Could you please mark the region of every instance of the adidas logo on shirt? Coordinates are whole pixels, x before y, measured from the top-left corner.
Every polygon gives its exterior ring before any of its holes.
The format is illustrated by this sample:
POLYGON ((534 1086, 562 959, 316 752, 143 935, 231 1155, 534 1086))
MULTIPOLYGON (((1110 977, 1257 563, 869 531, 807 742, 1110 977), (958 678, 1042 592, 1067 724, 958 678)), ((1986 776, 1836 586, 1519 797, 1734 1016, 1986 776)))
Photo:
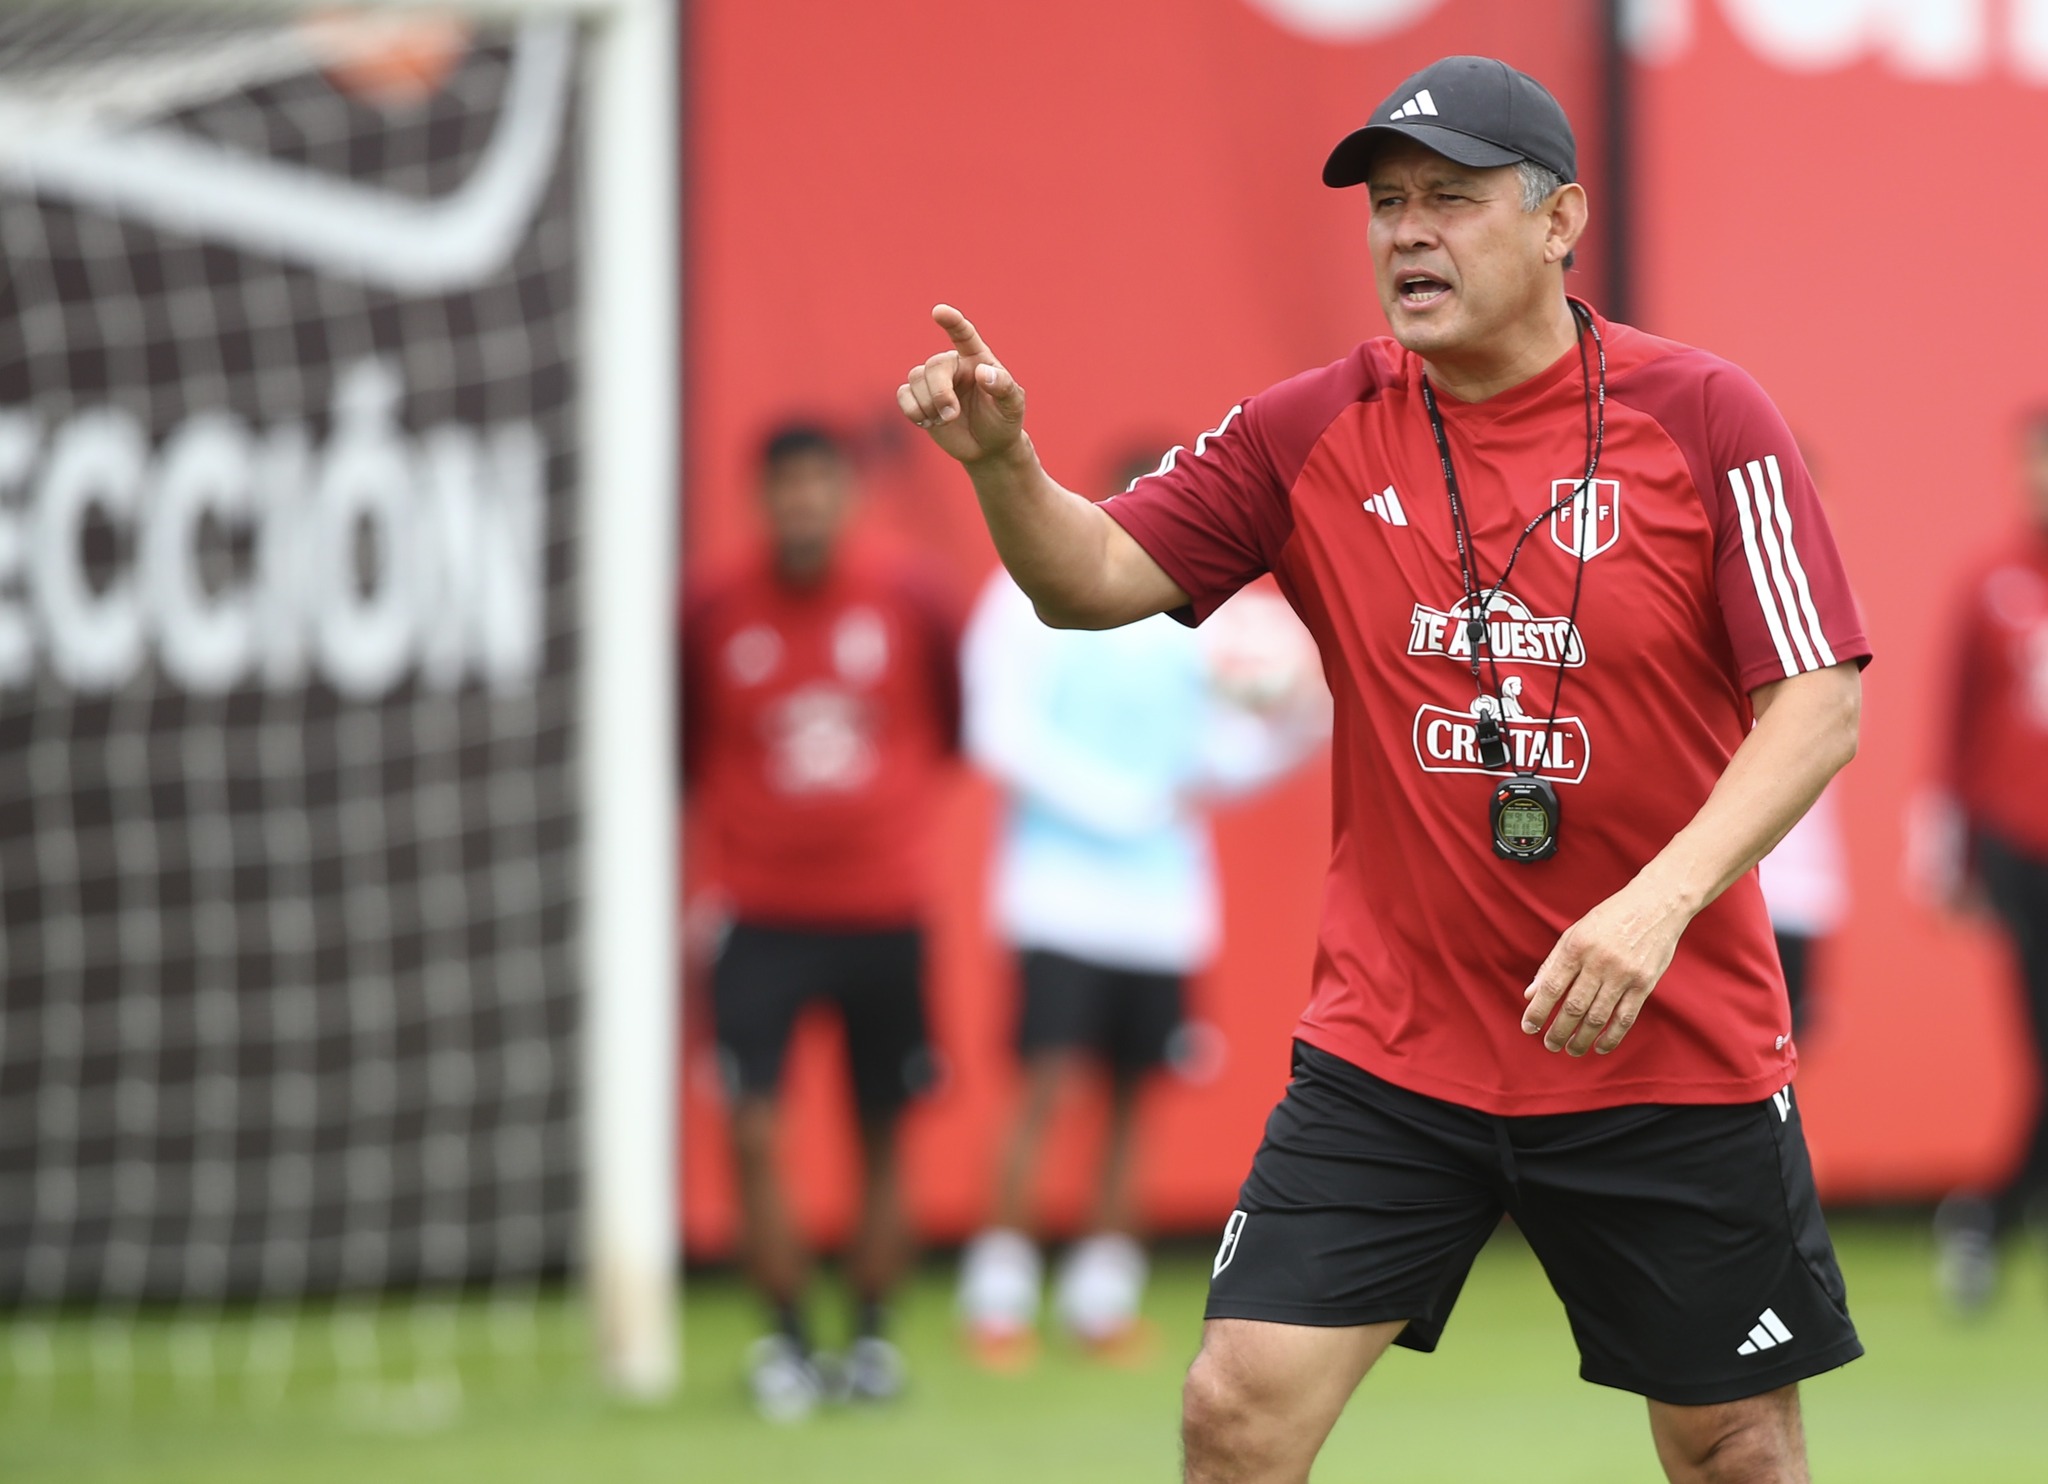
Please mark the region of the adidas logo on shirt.
POLYGON ((1405 527, 1410 524, 1394 487, 1390 484, 1384 491, 1362 502, 1363 510, 1397 527, 1405 527))
POLYGON ((1407 117, 1415 117, 1420 115, 1437 116, 1438 110, 1428 89, 1424 89, 1390 114, 1390 120, 1398 120, 1407 117))
POLYGON ((1791 1340, 1794 1336, 1772 1309, 1766 1308, 1762 1313, 1758 1322, 1750 1331, 1747 1340, 1738 1347, 1737 1355, 1748 1356, 1768 1350, 1791 1340))

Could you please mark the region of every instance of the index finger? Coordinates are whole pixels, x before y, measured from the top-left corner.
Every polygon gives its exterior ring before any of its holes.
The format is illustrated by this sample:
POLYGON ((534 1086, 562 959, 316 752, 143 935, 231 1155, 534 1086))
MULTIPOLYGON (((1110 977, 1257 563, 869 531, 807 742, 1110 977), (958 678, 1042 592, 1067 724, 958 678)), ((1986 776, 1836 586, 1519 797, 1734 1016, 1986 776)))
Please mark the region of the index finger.
POLYGON ((956 348, 966 357, 989 357, 991 353, 971 322, 958 310, 946 303, 934 307, 931 318, 948 334, 956 348))

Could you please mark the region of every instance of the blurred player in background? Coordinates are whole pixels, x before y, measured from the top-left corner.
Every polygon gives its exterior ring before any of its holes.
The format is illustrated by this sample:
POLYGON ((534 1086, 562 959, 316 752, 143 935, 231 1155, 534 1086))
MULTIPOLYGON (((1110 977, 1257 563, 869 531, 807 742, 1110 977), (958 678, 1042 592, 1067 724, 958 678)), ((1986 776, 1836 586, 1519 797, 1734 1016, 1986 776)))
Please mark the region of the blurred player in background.
POLYGON ((1849 901, 1846 861, 1833 789, 1826 791, 1759 866, 1759 877, 1785 977, 1794 1037, 1806 1034, 1814 1021, 1811 982, 1817 946, 1837 931, 1846 915, 1849 901))
POLYGON ((820 424, 798 423, 776 429, 762 445, 760 487, 768 540, 757 556, 691 584, 682 633, 683 771, 690 804, 699 814, 727 914, 712 970, 712 1007, 720 1062, 729 1088, 747 1270, 770 1304, 774 1328, 750 1352, 750 1383, 762 1414, 784 1421, 802 1416, 829 1394, 867 1402, 895 1396, 903 1383, 901 1357, 885 1336, 886 1304, 906 1265, 910 1246, 897 1191, 896 1133, 901 1112, 933 1079, 923 991, 927 861, 935 801, 958 739, 958 611, 935 576, 857 545, 848 532, 857 475, 844 445, 820 424), (845 1262, 857 1309, 845 1358, 821 1358, 814 1349, 804 1302, 810 1264, 779 1187, 774 1156, 781 1070, 797 1020, 813 1006, 831 1006, 842 1019, 865 1168, 862 1216, 845 1262))
MULTIPOLYGON (((2020 438, 2027 520, 1976 567, 1962 593, 1949 669, 1953 700, 1943 715, 1944 793, 1921 822, 1915 852, 1923 886, 1956 906, 1986 906, 2010 939, 2019 969, 2038 1085, 2048 1081, 2048 792, 2042 785, 2048 774, 2048 406, 2023 417, 2020 438)), ((1949 1303, 1962 1312, 1982 1308, 1997 1291, 1999 1244, 2029 1213, 2048 1218, 2048 1094, 2041 1093, 2021 1162, 2001 1190, 1952 1194, 1937 1211, 1937 1279, 1949 1303)))
MULTIPOLYGON (((1009 794, 993 877, 996 927, 1016 954, 1020 994, 1017 1039, 1025 1090, 1001 1158, 993 1223, 965 1251, 958 1304, 974 1356, 994 1369, 1017 1368, 1034 1354, 1043 1269, 1029 1194, 1044 1134, 1060 1100, 1093 1070, 1108 1074, 1110 1113, 1091 1232, 1067 1250, 1054 1290, 1056 1319, 1093 1353, 1137 1359, 1146 1349, 1138 1315, 1148 1268, 1134 1203, 1133 1139, 1140 1092, 1152 1073, 1188 1060, 1195 1038, 1185 1018, 1186 981, 1213 957, 1219 932, 1216 868, 1204 802, 1258 788, 1293 767, 1327 733, 1328 703, 1312 641, 1276 592, 1243 593, 1198 635, 1160 616, 1107 633, 1048 629, 1010 576, 999 567, 985 589, 968 630, 964 661, 969 756, 1009 794)), ((1160 463, 1151 457, 1129 460, 1112 486, 1119 491, 1160 463)))

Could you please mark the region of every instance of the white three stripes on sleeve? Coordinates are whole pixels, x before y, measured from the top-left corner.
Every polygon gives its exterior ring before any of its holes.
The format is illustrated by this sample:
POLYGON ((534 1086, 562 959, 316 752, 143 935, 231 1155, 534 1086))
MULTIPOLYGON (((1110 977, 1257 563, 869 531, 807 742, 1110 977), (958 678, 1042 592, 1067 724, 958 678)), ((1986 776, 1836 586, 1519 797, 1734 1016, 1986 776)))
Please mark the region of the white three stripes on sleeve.
POLYGON ((1791 513, 1785 500, 1780 466, 1774 454, 1747 464, 1727 471, 1738 512, 1747 562, 1764 617, 1787 677, 1838 663, 1826 639, 1806 575, 1795 546, 1791 513))
POLYGON ((1792 519, 1786 500, 1778 460, 1772 455, 1763 460, 1770 476, 1776 514, 1782 532, 1785 561, 1797 590, 1800 611, 1822 667, 1832 667, 1838 660, 1826 639, 1805 571, 1793 540, 1792 519))
MULTIPOLYGON (((1201 434, 1196 440, 1193 452, 1196 457, 1203 455, 1210 440, 1218 437, 1243 410, 1243 403, 1232 406, 1217 426, 1201 434)), ((1140 479, 1160 476, 1171 471, 1175 466, 1180 455, 1187 450, 1184 445, 1174 445, 1164 456, 1159 466, 1146 475, 1141 475, 1126 487, 1126 493, 1135 488, 1140 479)))

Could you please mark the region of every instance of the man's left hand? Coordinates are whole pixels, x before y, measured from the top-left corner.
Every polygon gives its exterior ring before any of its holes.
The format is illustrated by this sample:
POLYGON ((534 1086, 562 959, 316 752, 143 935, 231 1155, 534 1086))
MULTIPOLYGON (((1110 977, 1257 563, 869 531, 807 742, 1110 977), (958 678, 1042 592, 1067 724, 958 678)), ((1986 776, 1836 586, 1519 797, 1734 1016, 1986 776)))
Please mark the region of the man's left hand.
POLYGON ((1639 878, 1580 918, 1559 940, 1526 990, 1522 1030, 1532 1035, 1549 1027, 1543 1041, 1547 1049, 1582 1056, 1588 1051, 1611 1052, 1629 1032, 1669 964, 1692 913, 1660 885, 1639 878))

